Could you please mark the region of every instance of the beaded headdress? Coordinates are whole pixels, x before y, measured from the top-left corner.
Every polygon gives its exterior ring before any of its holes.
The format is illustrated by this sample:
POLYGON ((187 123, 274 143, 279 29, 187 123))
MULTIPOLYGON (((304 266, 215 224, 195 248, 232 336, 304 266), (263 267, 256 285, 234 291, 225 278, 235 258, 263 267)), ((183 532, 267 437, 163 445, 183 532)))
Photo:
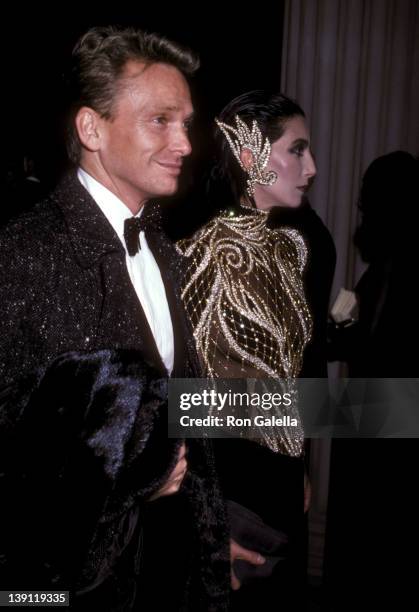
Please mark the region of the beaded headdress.
POLYGON ((271 185, 275 183, 277 179, 277 174, 273 171, 265 172, 264 170, 269 160, 271 149, 271 145, 268 137, 263 141, 262 134, 256 120, 253 121, 251 131, 245 122, 237 115, 235 116, 236 128, 215 119, 216 124, 224 134, 231 149, 234 155, 241 167, 249 176, 247 180, 247 191, 250 197, 254 196, 254 187, 256 183, 264 185, 271 185), (243 163, 240 156, 241 151, 246 148, 252 152, 254 158, 254 162, 250 169, 246 168, 243 163))

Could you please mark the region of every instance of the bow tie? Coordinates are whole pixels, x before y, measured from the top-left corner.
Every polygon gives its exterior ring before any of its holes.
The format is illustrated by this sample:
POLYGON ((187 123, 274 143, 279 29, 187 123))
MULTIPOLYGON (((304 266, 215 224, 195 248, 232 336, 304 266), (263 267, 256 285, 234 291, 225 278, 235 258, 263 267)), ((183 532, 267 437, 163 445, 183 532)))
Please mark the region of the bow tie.
POLYGON ((124 238, 128 252, 131 257, 135 255, 140 250, 139 233, 142 231, 146 232, 151 231, 158 232, 162 232, 162 219, 160 207, 157 205, 147 205, 143 213, 140 217, 132 217, 125 220, 124 225, 124 238))
POLYGON ((126 245, 128 252, 131 257, 135 255, 140 249, 139 234, 142 231, 146 231, 150 226, 143 218, 143 214, 140 218, 132 217, 125 220, 124 225, 124 237, 126 245))

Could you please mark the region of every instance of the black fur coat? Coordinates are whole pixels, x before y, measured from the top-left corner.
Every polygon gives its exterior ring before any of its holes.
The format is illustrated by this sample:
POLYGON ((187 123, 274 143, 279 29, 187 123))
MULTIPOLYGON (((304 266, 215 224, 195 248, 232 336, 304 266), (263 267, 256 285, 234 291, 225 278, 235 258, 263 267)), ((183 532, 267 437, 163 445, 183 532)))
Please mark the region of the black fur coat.
MULTIPOLYGON (((226 611, 229 586, 228 544, 223 505, 213 467, 211 447, 205 440, 188 441, 188 473, 180 493, 151 503, 147 499, 160 488, 175 465, 180 441, 167 439, 167 383, 164 368, 126 270, 124 250, 111 226, 74 175, 69 175, 47 201, 0 230, 0 554, 0 581, 4 588, 70 590, 72 608, 116 611, 156 609, 145 601, 149 593, 164 594, 169 579, 174 603, 165 610, 226 611), (153 572, 153 548, 164 528, 168 534, 179 534, 177 545, 185 548, 180 558, 173 541, 159 551, 162 573, 153 572)), ((175 343, 175 376, 186 377, 199 374, 191 334, 179 300, 179 260, 172 245, 158 228, 146 237, 160 266, 173 323, 175 343)))

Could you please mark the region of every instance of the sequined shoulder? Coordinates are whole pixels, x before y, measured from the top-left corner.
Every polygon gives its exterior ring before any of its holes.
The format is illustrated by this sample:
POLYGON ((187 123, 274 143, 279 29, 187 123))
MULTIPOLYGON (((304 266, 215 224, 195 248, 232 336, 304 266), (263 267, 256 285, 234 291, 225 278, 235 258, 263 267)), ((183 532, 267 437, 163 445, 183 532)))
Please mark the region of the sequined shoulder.
POLYGON ((308 251, 306 243, 302 235, 298 230, 290 228, 282 228, 274 230, 274 232, 278 254, 281 259, 288 261, 290 265, 302 275, 307 264, 308 256, 308 251))
POLYGON ((218 223, 216 218, 205 225, 194 233, 192 237, 177 241, 176 246, 177 252, 186 257, 189 257, 197 251, 199 252, 203 247, 205 250, 205 245, 209 245, 214 238, 218 228, 218 223))

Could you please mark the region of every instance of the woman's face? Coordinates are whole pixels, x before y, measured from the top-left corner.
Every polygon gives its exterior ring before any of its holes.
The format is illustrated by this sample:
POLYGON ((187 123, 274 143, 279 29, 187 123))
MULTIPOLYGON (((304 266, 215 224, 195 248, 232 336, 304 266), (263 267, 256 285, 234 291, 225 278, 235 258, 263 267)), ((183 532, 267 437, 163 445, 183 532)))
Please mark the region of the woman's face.
POLYGON ((308 189, 316 173, 316 167, 310 151, 310 141, 307 126, 303 117, 296 116, 286 121, 284 134, 271 145, 271 154, 265 171, 274 171, 278 177, 274 185, 256 185, 254 198, 257 208, 266 210, 275 206, 294 207, 299 206, 305 193, 308 189))

